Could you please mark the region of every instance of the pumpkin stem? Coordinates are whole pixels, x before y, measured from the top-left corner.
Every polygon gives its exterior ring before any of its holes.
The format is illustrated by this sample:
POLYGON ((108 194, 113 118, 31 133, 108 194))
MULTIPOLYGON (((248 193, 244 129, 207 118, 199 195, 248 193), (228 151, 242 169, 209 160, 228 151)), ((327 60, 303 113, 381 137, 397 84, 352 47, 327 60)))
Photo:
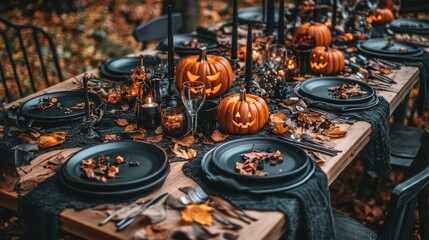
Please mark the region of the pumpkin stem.
POLYGON ((328 52, 329 51, 329 47, 327 46, 325 46, 325 52, 328 52))
POLYGON ((208 62, 207 55, 207 49, 206 47, 202 47, 200 48, 199 59, 196 61, 201 62, 208 62))
POLYGON ((246 89, 243 87, 241 87, 239 91, 240 96, 239 101, 244 102, 248 101, 246 99, 246 89))
POLYGON ((310 26, 314 26, 314 21, 312 19, 310 22, 310 26))

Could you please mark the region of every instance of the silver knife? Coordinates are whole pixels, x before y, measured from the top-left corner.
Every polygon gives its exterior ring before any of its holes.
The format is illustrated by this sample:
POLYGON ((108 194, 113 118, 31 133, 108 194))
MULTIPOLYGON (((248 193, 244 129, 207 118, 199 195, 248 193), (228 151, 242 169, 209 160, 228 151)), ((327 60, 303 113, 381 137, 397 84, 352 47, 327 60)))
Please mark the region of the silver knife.
POLYGON ((117 230, 118 231, 120 231, 126 228, 127 227, 140 217, 142 212, 146 211, 145 210, 150 208, 154 206, 159 202, 166 199, 168 196, 169 198, 169 193, 165 193, 155 198, 150 201, 145 205, 138 211, 135 214, 128 218, 126 218, 122 220, 116 224, 117 230))

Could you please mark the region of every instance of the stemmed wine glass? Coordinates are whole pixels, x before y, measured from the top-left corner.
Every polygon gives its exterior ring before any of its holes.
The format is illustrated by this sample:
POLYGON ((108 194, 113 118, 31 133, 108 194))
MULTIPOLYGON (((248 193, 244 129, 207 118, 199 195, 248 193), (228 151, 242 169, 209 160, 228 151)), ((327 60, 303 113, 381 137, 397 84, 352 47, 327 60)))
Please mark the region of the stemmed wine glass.
POLYGON ((181 92, 181 97, 185 107, 186 107, 191 118, 191 132, 192 136, 194 135, 196 128, 196 120, 198 112, 202 107, 205 101, 206 97, 205 85, 203 82, 195 81, 188 81, 183 83, 183 86, 181 92))

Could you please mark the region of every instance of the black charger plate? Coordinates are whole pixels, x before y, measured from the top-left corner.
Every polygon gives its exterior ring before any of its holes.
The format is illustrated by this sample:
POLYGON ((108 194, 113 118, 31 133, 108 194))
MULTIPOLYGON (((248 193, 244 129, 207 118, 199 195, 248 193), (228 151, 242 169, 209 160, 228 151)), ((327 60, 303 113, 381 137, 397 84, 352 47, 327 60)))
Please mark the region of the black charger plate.
MULTIPOLYGON (((262 8, 252 7, 248 7, 250 8, 245 8, 241 10, 237 13, 238 21, 241 23, 247 23, 250 19, 254 23, 260 24, 264 23, 263 18, 262 8)), ((278 9, 275 9, 274 20, 275 24, 279 23, 278 22, 279 17, 278 13, 278 9)))
MULTIPOLYGON (((85 99, 83 91, 64 91, 58 92, 50 93, 35 97, 23 103, 19 108, 19 112, 22 116, 28 120, 34 120, 40 122, 61 122, 75 120, 85 117, 85 110, 74 110, 70 114, 65 114, 66 108, 74 107, 76 104, 81 103, 85 101, 85 99), (41 99, 46 99, 48 98, 57 98, 59 103, 62 105, 62 109, 55 106, 42 110, 35 107, 41 99)), ((94 102, 94 106, 90 109, 96 109, 100 108, 103 104, 102 100, 97 94, 89 92, 89 98, 91 102, 94 102)))
POLYGON ((201 165, 202 169, 209 181, 217 183, 229 188, 232 188, 241 191, 258 194, 262 194, 279 192, 283 192, 294 188, 304 184, 307 180, 311 178, 315 170, 316 163, 310 159, 305 169, 302 173, 298 175, 293 178, 287 179, 274 180, 266 182, 237 179, 231 176, 226 175, 217 168, 213 162, 212 154, 215 149, 212 149, 204 155, 201 161, 201 165))
POLYGON ((161 173, 168 167, 168 157, 164 150, 155 145, 142 142, 130 141, 111 141, 113 142, 103 143, 85 148, 77 152, 62 166, 61 171, 63 175, 71 185, 78 186, 87 189, 104 189, 117 191, 126 188, 145 185, 148 182, 155 181, 157 177, 161 173), (111 165, 115 162, 115 158, 119 155, 123 157, 125 161, 139 162, 139 166, 132 167, 127 164, 118 165, 120 171, 115 179, 108 179, 108 183, 102 183, 94 180, 88 179, 83 175, 81 168, 81 162, 92 157, 96 159, 101 155, 109 156, 111 165))
POLYGON ((262 137, 252 137, 250 138, 243 138, 227 142, 216 148, 216 149, 213 153, 213 162, 220 171, 239 179, 254 181, 271 181, 274 179, 285 179, 293 177, 302 173, 307 167, 309 160, 308 156, 304 150, 279 139, 262 137), (263 171, 268 173, 268 176, 250 176, 237 173, 235 169, 236 162, 245 162, 242 158, 241 154, 251 152, 253 148, 260 151, 266 151, 267 147, 274 151, 280 150, 284 159, 282 163, 278 163, 274 166, 269 166, 270 160, 264 162, 264 167, 263 171))
MULTIPOLYGON (((385 54, 377 52, 371 51, 369 51, 361 47, 361 44, 357 44, 357 48, 361 54, 363 54, 369 57, 373 57, 382 58, 388 60, 393 60, 397 61, 406 60, 412 60, 416 58, 422 57, 423 53, 423 51, 421 52, 409 55, 405 54, 385 54)), ((416 45, 415 45, 416 47, 418 46, 416 45)))
POLYGON ((429 33, 429 21, 422 20, 418 19, 397 19, 393 21, 392 21, 389 27, 392 31, 400 33, 429 33), (404 26, 407 25, 409 26, 404 26))
POLYGON ((318 78, 314 78, 308 79, 302 82, 300 86, 300 90, 302 94, 313 99, 320 100, 325 102, 343 104, 351 104, 367 102, 374 96, 375 92, 371 86, 364 82, 353 79, 348 78, 336 77, 322 77, 318 78), (344 84, 351 84, 353 85, 358 84, 362 90, 367 92, 367 94, 359 96, 352 97, 347 99, 340 99, 334 96, 332 91, 328 91, 330 87, 340 86, 344 84))
POLYGON ((388 40, 383 38, 379 38, 377 39, 370 39, 363 42, 359 44, 360 48, 369 52, 372 52, 377 54, 394 55, 402 55, 407 56, 419 54, 422 54, 424 50, 419 47, 415 45, 405 43, 394 40, 393 39, 393 44, 391 47, 384 49, 388 41, 388 40), (408 50, 405 52, 400 51, 401 47, 408 50))
MULTIPOLYGON (((358 111, 367 109, 375 106, 379 103, 379 99, 376 93, 372 98, 365 102, 352 104, 345 104, 327 103, 330 104, 340 106, 342 107, 342 110, 337 109, 335 110, 332 109, 328 106, 324 104, 325 105, 318 106, 316 107, 331 111, 343 112, 358 111)), ((311 99, 311 98, 304 95, 300 89, 300 85, 299 83, 296 87, 295 85, 294 92, 301 98, 308 98, 314 101, 318 101, 317 99, 311 99)), ((319 101, 321 102, 323 102, 324 101, 319 101)))
POLYGON ((85 195, 97 197, 115 197, 133 195, 138 193, 147 192, 157 189, 162 186, 163 183, 168 175, 170 170, 166 169, 165 171, 160 174, 157 178, 151 181, 146 184, 138 185, 134 187, 130 188, 125 188, 113 190, 99 189, 92 189, 82 188, 81 186, 77 186, 69 183, 60 171, 59 175, 59 179, 62 184, 66 187, 71 190, 85 195))
MULTIPOLYGON (((121 58, 109 60, 104 63, 99 67, 101 76, 112 80, 119 81, 123 81, 129 79, 132 69, 134 69, 141 64, 140 57, 124 57, 126 58, 121 58)), ((147 54, 144 58, 144 66, 147 68, 156 67, 161 63, 161 59, 147 54)))
MULTIPOLYGON (((178 35, 174 35, 174 48, 177 53, 181 53, 198 54, 199 52, 199 48, 194 48, 186 47, 183 42, 191 41, 194 39, 198 40, 199 43, 205 43, 207 44, 206 48, 208 53, 212 53, 217 50, 217 39, 214 37, 209 35, 195 34, 176 34, 178 35)), ((168 39, 165 39, 159 43, 159 49, 163 51, 167 51, 168 49, 168 39)))

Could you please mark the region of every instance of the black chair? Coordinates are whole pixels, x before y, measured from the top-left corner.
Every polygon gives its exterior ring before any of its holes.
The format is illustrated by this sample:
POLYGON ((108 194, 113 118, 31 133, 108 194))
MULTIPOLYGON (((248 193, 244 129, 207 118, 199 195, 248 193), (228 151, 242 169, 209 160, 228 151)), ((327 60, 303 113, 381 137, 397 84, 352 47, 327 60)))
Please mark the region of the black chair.
MULTIPOLYGON (((134 29, 133 34, 134 38, 135 36, 136 41, 142 42, 142 50, 146 49, 148 41, 157 40, 167 38, 167 33, 168 15, 163 15, 161 16, 141 24, 134 29)), ((180 28, 181 28, 182 24, 182 15, 179 13, 172 13, 172 27, 173 33, 177 33, 180 28)))
POLYGON ((408 170, 404 181, 393 189, 387 211, 383 226, 378 235, 358 222, 338 212, 334 212, 334 217, 337 239, 345 239, 349 240, 358 239, 376 239, 403 240, 412 239, 412 233, 414 222, 414 215, 417 203, 419 214, 421 239, 429 239, 428 193, 429 181, 429 131, 425 131, 420 139, 420 146, 418 152, 408 170))
MULTIPOLYGON (((56 82, 63 81, 63 76, 59 65, 59 61, 54 42, 49 34, 39 27, 28 25, 16 25, 5 19, 0 17, 0 74, 6 98, 9 103, 13 99, 12 95, 18 95, 11 92, 12 86, 16 89, 20 98, 32 92, 37 92, 37 86, 42 84, 36 84, 36 79, 44 79, 45 88, 56 82), (55 73, 51 68, 51 63, 54 63, 55 73)), ((0 98, 0 101, 5 100, 0 98)))

